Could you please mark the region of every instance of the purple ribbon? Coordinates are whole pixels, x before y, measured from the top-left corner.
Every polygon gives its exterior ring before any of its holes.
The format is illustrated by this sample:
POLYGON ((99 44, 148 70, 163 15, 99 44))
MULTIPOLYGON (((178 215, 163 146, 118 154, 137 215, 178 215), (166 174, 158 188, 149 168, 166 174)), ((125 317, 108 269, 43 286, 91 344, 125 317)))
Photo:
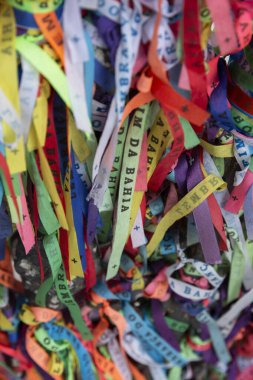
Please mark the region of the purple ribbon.
POLYGON ((188 169, 188 163, 185 154, 183 154, 179 157, 177 166, 175 168, 175 175, 176 181, 179 191, 182 196, 186 194, 187 190, 186 185, 186 181, 188 169))
POLYGON ((152 310, 152 314, 156 330, 157 330, 162 338, 176 350, 180 353, 180 348, 177 340, 175 335, 171 329, 169 327, 165 321, 163 314, 163 309, 162 304, 159 300, 153 299, 151 304, 152 310))
MULTIPOLYGON (((214 228, 211 217, 207 199, 198 206, 193 210, 193 214, 194 218, 205 260, 209 264, 216 264, 221 262, 220 252, 214 228)), ((189 171, 187 182, 187 187, 188 191, 194 188, 197 184, 203 180, 203 176, 200 167, 199 162, 198 155, 195 155, 194 162, 189 171)))
POLYGON ((253 240, 253 215, 252 211, 253 203, 253 185, 251 185, 245 197, 244 202, 244 216, 247 233, 247 236, 249 240, 253 240))
POLYGON ((103 40, 108 47, 108 51, 111 63, 114 66, 116 55, 117 49, 119 45, 120 41, 120 29, 119 25, 114 22, 106 17, 104 16, 98 16, 96 20, 96 25, 98 29, 100 35, 103 40))

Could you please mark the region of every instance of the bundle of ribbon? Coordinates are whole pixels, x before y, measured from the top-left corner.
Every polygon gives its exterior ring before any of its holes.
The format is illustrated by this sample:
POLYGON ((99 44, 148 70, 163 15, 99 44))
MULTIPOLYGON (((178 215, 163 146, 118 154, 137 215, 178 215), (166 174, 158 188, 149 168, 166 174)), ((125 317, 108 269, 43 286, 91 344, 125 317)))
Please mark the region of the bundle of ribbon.
POLYGON ((0 0, 0 379, 67 379, 132 380, 157 379, 162 380, 253 379, 252 315, 253 283, 253 51, 252 29, 253 7, 251 0, 0 0))

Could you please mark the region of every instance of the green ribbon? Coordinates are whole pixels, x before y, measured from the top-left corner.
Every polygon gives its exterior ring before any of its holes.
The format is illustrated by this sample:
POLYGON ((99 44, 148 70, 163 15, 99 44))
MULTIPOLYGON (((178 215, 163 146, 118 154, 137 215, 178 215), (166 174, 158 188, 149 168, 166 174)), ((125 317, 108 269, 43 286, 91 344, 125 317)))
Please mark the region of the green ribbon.
POLYGON ((6 3, 11 6, 15 8, 26 12, 33 13, 43 13, 52 12, 56 10, 63 2, 63 0, 35 0, 37 1, 31 0, 7 0, 5 1, 1 0, 1 3, 6 3))

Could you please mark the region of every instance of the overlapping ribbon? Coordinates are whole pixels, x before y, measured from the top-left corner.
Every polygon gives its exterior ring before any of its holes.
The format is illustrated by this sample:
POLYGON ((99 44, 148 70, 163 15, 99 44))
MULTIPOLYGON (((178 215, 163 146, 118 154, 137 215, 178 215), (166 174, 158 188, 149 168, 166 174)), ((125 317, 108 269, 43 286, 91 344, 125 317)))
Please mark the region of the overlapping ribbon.
POLYGON ((253 4, 246 0, 132 0, 0 0, 0 379, 112 380, 183 379, 252 379, 253 367, 252 323, 253 281, 253 47, 252 36, 253 4))

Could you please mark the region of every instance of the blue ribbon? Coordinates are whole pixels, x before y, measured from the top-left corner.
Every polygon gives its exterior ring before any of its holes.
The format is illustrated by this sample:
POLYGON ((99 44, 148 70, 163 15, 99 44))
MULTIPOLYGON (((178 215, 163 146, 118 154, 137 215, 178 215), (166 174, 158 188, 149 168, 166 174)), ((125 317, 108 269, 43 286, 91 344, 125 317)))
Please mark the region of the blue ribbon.
POLYGON ((71 200, 73 215, 73 217, 76 233, 79 253, 81 260, 83 271, 87 270, 86 269, 86 257, 84 235, 84 216, 87 215, 87 203, 86 199, 87 195, 87 189, 84 182, 81 181, 80 177, 77 172, 75 165, 75 158, 74 153, 72 148, 71 150, 71 159, 72 163, 70 183, 71 185, 71 200))
POLYGON ((77 337, 68 329, 62 326, 57 326, 50 322, 42 324, 42 325, 48 333, 53 339, 57 341, 62 340, 67 340, 71 344, 74 349, 79 361, 81 380, 96 380, 96 378, 92 368, 92 362, 89 354, 77 337))
MULTIPOLYGON (((34 18, 33 14, 16 8, 14 8, 14 13, 16 21, 16 25, 19 27, 26 29, 39 29, 39 28, 34 18)), ((61 4, 55 11, 56 15, 58 19, 61 19, 63 11, 63 4, 61 4)))
POLYGON ((224 129, 230 132, 235 129, 237 129, 232 117, 231 112, 228 106, 227 101, 227 81, 228 83, 227 75, 226 62, 221 58, 218 62, 218 69, 219 83, 210 96, 210 100, 209 104, 210 108, 210 111, 216 122, 219 127, 224 129))

